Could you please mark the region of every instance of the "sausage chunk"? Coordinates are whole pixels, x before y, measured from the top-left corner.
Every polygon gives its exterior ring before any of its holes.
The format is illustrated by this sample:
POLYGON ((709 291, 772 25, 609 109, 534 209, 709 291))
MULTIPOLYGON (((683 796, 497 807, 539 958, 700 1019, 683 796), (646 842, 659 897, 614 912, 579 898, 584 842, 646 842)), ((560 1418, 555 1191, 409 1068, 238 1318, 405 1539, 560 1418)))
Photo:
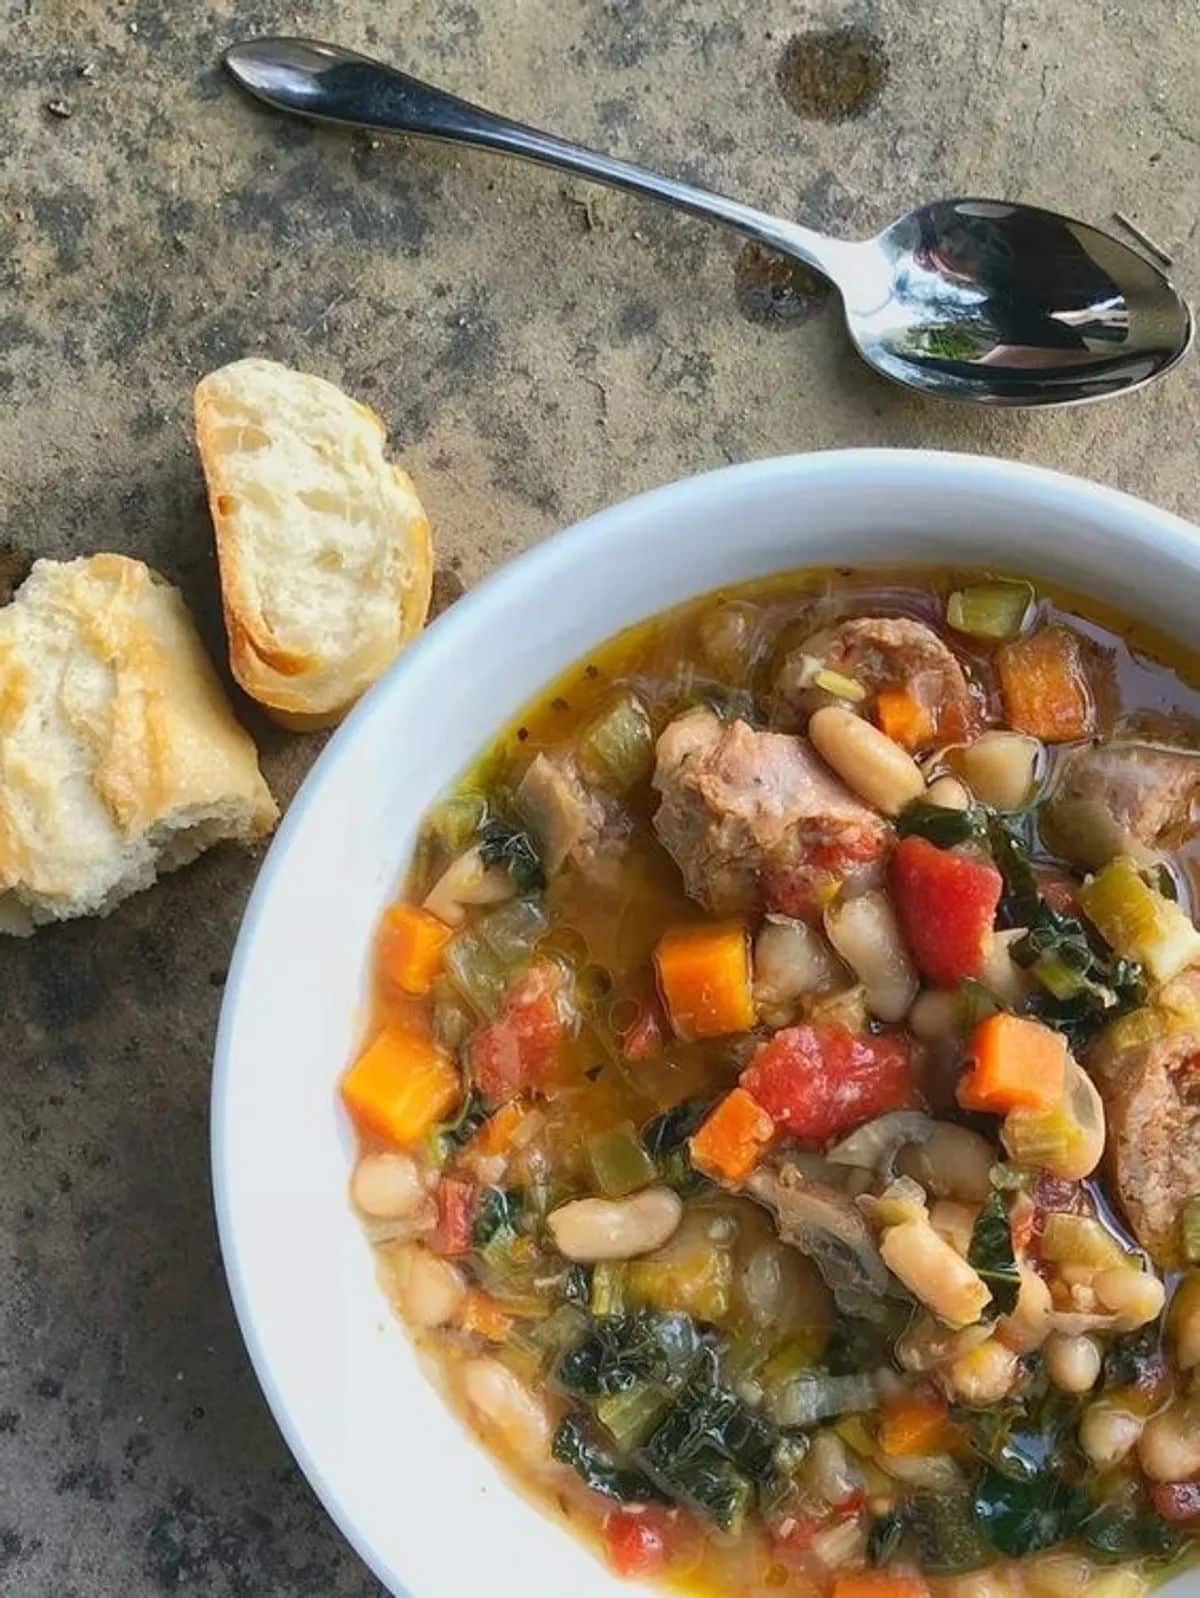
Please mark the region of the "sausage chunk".
POLYGON ((1200 754, 1134 742, 1101 743, 1074 753, 1066 763, 1047 815, 1054 845, 1080 865, 1099 868, 1117 853, 1151 850, 1180 836, 1190 826, 1192 801, 1200 787, 1200 754))
POLYGON ((803 738, 754 730, 740 720, 725 725, 710 709, 688 711, 669 725, 658 740, 654 785, 662 797, 654 821, 655 831, 680 868, 688 894, 719 915, 761 906, 797 916, 816 915, 835 882, 881 857, 890 836, 886 822, 858 801, 830 772, 803 738))
POLYGON ((1098 1040, 1088 1064, 1106 1105, 1108 1126, 1107 1160, 1113 1189, 1135 1236, 1160 1267, 1180 1265, 1179 1211, 1187 1198, 1200 1192, 1200 971, 1189 971, 1163 987, 1152 1006, 1164 1030, 1149 1041, 1120 1048, 1121 1022, 1098 1040))
POLYGON ((903 688, 927 708, 937 735, 962 738, 973 720, 970 691, 962 666, 953 651, 928 625, 907 617, 859 617, 814 634, 785 658, 776 683, 775 719, 780 725, 799 726, 820 704, 829 702, 829 695, 808 685, 812 660, 857 682, 867 693, 864 709, 882 688, 903 688))

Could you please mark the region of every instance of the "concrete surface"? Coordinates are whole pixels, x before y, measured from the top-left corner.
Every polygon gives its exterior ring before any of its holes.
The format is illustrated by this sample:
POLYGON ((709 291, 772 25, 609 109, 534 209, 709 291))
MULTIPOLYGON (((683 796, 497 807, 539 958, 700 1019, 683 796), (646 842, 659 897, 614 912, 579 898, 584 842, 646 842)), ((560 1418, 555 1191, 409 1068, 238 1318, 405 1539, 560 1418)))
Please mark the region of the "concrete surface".
MULTIPOLYGON (((1193 1, 948 0, 936 7, 889 0, 549 0, 354 0, 289 7, 221 0, 0 0, 0 580, 18 575, 27 557, 115 548, 148 558, 181 583, 219 652, 214 560, 188 426, 190 386, 210 366, 256 350, 339 378, 391 420, 437 531, 440 601, 549 530, 639 488, 747 456, 854 443, 924 444, 1002 452, 1097 477, 1196 514, 1200 381, 1197 360, 1145 394, 1111 407, 1040 416, 982 416, 920 402, 869 377, 845 351, 835 303, 811 283, 775 282, 733 237, 655 208, 482 156, 339 137, 267 115, 238 97, 217 68, 220 47, 249 32, 307 32, 366 48, 515 114, 854 235, 916 202, 955 191, 1028 197, 1102 222, 1122 208, 1177 257, 1177 275, 1195 289, 1200 253, 1200 16, 1193 1)), ((25 1598, 202 1593, 208 1598, 360 1598, 379 1589, 326 1520, 279 1441, 250 1374, 226 1299, 210 1214, 205 1117, 211 1043, 230 946, 256 860, 219 851, 101 923, 75 923, 0 952, 0 1591, 25 1598)), ((289 797, 319 744, 269 729, 242 704, 280 798, 289 797)))

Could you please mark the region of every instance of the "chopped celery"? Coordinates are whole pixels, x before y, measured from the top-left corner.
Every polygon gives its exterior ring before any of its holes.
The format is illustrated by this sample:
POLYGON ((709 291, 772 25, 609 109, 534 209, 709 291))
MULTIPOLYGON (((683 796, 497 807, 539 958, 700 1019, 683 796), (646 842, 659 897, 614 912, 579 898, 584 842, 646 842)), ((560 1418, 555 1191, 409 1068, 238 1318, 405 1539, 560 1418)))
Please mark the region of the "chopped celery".
POLYGON ((968 587, 951 593, 947 602, 947 621, 950 627, 969 636, 993 639, 1011 639, 1020 633, 1034 596, 1033 586, 1025 582, 998 581, 990 584, 968 587))
POLYGON ((874 1409, 878 1405, 879 1391, 876 1375, 867 1373, 835 1377, 824 1371, 802 1372, 768 1391, 766 1406, 767 1414, 778 1426, 806 1428, 823 1419, 874 1409))
POLYGON ((663 1389, 653 1384, 643 1383, 602 1398, 596 1405, 597 1418, 610 1434, 618 1447, 625 1449, 636 1447, 646 1440, 664 1414, 670 1401, 663 1389))
POLYGON ((1186 1200, 1180 1211, 1181 1252, 1186 1262, 1193 1265, 1200 1264, 1200 1196, 1193 1195, 1186 1200))
POLYGON ((613 1316, 622 1314, 625 1306, 625 1283, 626 1267, 623 1262, 600 1261, 595 1264, 592 1274, 590 1308, 594 1316, 613 1316))
POLYGON ((822 667, 813 674, 812 682, 814 686, 838 698, 854 703, 860 702, 866 698, 866 689, 854 679, 826 667, 822 667))
POLYGON ((977 1023, 1006 1008, 1002 1001, 984 984, 972 977, 961 980, 957 991, 958 1003, 957 1025, 960 1031, 966 1033, 972 1031, 977 1023))
POLYGON ((668 1259, 639 1259, 628 1262, 626 1279, 627 1297, 631 1304, 648 1306, 663 1311, 684 1311, 703 1321, 720 1321, 729 1313, 733 1280, 733 1261, 730 1251, 709 1245, 690 1254, 668 1259))
POLYGON ((477 931, 500 963, 506 967, 514 967, 527 960, 549 925, 549 918, 541 900, 533 897, 518 897, 510 900, 481 918, 477 925, 477 931))
POLYGON ((585 727, 579 741, 579 758, 585 773, 595 782, 618 793, 624 793, 649 774, 654 760, 654 734, 646 709, 635 694, 626 690, 585 727))
POLYGON ((1039 1166, 1053 1171, 1066 1165, 1080 1130, 1065 1102, 1047 1111, 1019 1110, 1010 1112, 1004 1120, 1001 1134, 1004 1145, 1011 1159, 1017 1164, 1039 1166))
POLYGON ((1117 953, 1142 964, 1157 981, 1166 981, 1200 958, 1200 935, 1182 909, 1144 881, 1134 860, 1124 855, 1109 863, 1103 870, 1083 885, 1079 892, 1080 903, 1086 915, 1117 953))
POLYGON ((1102 1224, 1093 1218, 1062 1212, 1051 1211, 1045 1214, 1041 1244, 1041 1256, 1052 1263, 1081 1265, 1099 1270, 1123 1267, 1137 1268, 1138 1260, 1126 1253, 1102 1224))
MULTIPOLYGON (((586 1331, 587 1321, 585 1314, 575 1304, 560 1305, 554 1312, 541 1319, 519 1324, 520 1340, 542 1353, 548 1354, 556 1358, 567 1349, 575 1345, 586 1331)), ((518 1329, 514 1327, 514 1336, 518 1329)))
POLYGON ((445 962, 450 977, 459 991, 480 1014, 490 1019, 498 1015, 509 980, 509 972, 477 930, 468 929, 457 934, 446 947, 445 962))
POLYGON ((724 1365, 728 1376, 734 1381, 753 1376, 761 1370, 778 1344, 778 1334, 771 1328, 754 1328, 734 1337, 725 1354, 724 1365))
POLYGON ((843 1416, 835 1422, 834 1429, 844 1442, 860 1456, 870 1459, 874 1457, 877 1445, 860 1414, 851 1414, 843 1416))
POLYGON ((655 1164, 644 1148, 632 1123, 623 1123, 591 1138, 587 1144, 587 1154, 598 1186, 606 1196, 616 1198, 622 1197, 648 1185, 656 1176, 655 1164))
POLYGON ((434 806, 427 816, 425 823, 425 832, 436 839, 449 855, 458 855, 470 845, 483 821, 486 813, 486 804, 481 795, 473 793, 457 793, 449 796, 434 806))
POLYGON ((433 1028, 436 1039, 449 1053, 456 1054, 476 1025, 475 1017, 463 1003, 451 982, 443 976, 436 979, 432 987, 433 1013, 433 1028))

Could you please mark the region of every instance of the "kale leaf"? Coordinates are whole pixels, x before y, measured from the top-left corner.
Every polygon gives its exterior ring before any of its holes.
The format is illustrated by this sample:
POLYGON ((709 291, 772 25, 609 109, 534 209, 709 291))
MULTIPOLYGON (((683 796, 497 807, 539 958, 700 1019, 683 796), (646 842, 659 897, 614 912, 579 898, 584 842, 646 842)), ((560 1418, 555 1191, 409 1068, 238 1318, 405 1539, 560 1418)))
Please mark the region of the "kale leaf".
POLYGON ((920 1491, 907 1499, 904 1508, 905 1521, 913 1535, 924 1569, 932 1574, 954 1574, 978 1568, 992 1562, 994 1554, 980 1528, 974 1502, 966 1492, 929 1493, 920 1491))
POLYGON ((950 847, 972 840, 984 841, 987 836, 987 813, 982 806, 973 805, 964 810, 957 810, 916 799, 905 808, 895 822, 897 833, 902 837, 912 835, 919 836, 941 847, 950 847))
POLYGON ((874 1518, 871 1524, 867 1544, 867 1559, 872 1566, 885 1565, 897 1551, 905 1533, 906 1527, 906 1518, 902 1510, 892 1510, 874 1518))
POLYGON ((516 1237, 521 1228, 524 1198, 518 1189, 509 1190, 489 1186, 481 1189, 477 1200, 472 1231, 472 1243, 474 1248, 482 1250, 492 1246, 502 1247, 516 1237))
POLYGON ((481 858, 485 864, 504 864, 515 886, 520 893, 533 893, 545 887, 545 876, 540 854, 529 833, 498 817, 492 817, 483 824, 478 833, 478 845, 481 858))
POLYGON ((1080 1538, 1090 1550, 1103 1557, 1123 1560, 1141 1558, 1168 1561, 1177 1555, 1186 1539, 1180 1530, 1162 1519, 1145 1503, 1129 1506, 1103 1502, 1084 1519, 1079 1530, 1080 1538))
POLYGON ((579 1416, 567 1415, 560 1423, 553 1438, 552 1451, 554 1459, 573 1468, 591 1489, 620 1503, 664 1501, 667 1496, 647 1475, 637 1468, 621 1464, 593 1439, 579 1416))
POLYGON ((1056 1470, 1045 1470, 1022 1481, 987 1465, 975 1486, 972 1499, 975 1520, 999 1551, 1012 1557, 1044 1550, 1074 1534, 1089 1508, 1085 1496, 1056 1470))
POLYGON ((1004 1196, 1000 1191, 993 1191, 976 1218, 967 1257, 968 1262, 986 1282, 992 1293, 992 1306, 997 1315, 1010 1314, 1015 1307, 1020 1288, 1020 1278, 1014 1253, 1008 1214, 1004 1196))
POLYGON ((561 1357, 553 1373, 558 1383, 568 1391, 592 1397, 625 1391, 644 1380, 677 1387, 692 1367, 705 1339, 687 1314, 656 1313, 642 1310, 629 1315, 596 1317, 582 1340, 561 1357))
POLYGON ((665 1112, 653 1118, 642 1127, 640 1137, 643 1147, 655 1162, 662 1180, 686 1197, 708 1185, 707 1179, 692 1166, 686 1144, 706 1117, 714 1101, 710 1095, 684 1099, 665 1112))

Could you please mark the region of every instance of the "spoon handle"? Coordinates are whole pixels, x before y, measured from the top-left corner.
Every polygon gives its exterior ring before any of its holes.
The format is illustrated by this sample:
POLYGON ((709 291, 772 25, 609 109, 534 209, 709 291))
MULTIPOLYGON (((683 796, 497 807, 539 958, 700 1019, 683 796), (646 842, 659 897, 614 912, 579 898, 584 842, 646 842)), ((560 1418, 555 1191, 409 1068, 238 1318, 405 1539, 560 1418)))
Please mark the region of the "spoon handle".
POLYGON ((667 203, 691 213, 721 221, 771 247, 798 258, 836 280, 837 256, 849 247, 800 226, 686 182, 674 180, 500 116, 360 54, 325 43, 300 38, 266 37, 241 42, 226 51, 225 64, 239 84, 274 108, 314 119, 379 131, 405 133, 476 146, 521 157, 667 203))

